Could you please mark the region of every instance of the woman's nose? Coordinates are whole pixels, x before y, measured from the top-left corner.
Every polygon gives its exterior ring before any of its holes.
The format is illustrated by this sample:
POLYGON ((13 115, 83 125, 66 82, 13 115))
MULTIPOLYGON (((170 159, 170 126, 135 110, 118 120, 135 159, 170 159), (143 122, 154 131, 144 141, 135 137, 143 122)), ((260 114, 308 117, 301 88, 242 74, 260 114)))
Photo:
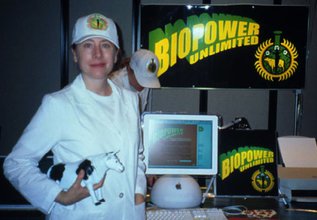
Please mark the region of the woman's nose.
POLYGON ((93 54, 95 58, 100 58, 102 53, 101 54, 101 50, 99 46, 95 46, 94 49, 93 54))

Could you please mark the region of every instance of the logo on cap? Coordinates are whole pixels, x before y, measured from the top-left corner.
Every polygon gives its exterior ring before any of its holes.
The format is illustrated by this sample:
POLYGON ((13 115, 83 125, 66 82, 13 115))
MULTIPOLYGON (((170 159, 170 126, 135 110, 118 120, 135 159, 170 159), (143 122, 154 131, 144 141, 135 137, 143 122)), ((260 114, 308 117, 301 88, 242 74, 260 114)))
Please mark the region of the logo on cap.
POLYGON ((106 29, 108 25, 106 19, 102 16, 98 14, 96 14, 92 15, 92 16, 88 18, 88 27, 92 28, 93 29, 100 30, 104 30, 106 29))
POLYGON ((157 69, 157 66, 154 59, 152 58, 150 62, 147 66, 148 71, 152 73, 155 73, 157 69))

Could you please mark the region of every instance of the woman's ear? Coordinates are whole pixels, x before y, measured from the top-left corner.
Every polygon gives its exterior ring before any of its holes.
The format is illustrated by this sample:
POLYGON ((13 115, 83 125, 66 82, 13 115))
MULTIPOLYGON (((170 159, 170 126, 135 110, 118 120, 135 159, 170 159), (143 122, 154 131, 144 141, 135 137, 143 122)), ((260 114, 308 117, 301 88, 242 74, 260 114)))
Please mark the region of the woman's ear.
POLYGON ((76 64, 78 62, 78 58, 76 52, 76 50, 72 48, 73 59, 76 64))
POLYGON ((120 57, 120 50, 119 48, 116 52, 114 60, 114 63, 117 64, 117 63, 120 58, 119 55, 120 57))

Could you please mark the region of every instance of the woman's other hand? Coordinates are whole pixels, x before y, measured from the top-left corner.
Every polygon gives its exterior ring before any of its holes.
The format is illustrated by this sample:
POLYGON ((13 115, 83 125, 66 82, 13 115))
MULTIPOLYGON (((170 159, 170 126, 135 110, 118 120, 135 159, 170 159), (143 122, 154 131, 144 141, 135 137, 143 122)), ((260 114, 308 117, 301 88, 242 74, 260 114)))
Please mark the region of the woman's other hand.
MULTIPOLYGON (((85 174, 85 170, 81 170, 78 175, 73 185, 66 191, 61 191, 58 195, 54 201, 63 205, 70 205, 75 203, 89 196, 90 195, 87 187, 83 187, 81 184, 82 179, 83 180, 85 174)), ((94 184, 94 190, 96 190, 101 187, 102 187, 104 182, 105 178, 102 178, 100 182, 96 184, 94 184)))

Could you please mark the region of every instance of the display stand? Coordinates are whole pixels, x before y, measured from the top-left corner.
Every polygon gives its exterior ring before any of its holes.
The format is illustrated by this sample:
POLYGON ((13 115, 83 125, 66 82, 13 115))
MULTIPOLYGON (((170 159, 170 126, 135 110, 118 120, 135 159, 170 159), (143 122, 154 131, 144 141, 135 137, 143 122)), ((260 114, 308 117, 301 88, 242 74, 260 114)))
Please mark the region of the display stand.
POLYGON ((196 180, 192 177, 188 175, 163 175, 156 181, 152 188, 151 193, 151 202, 160 208, 192 208, 197 207, 201 204, 202 198, 202 193, 199 185, 196 180))
POLYGON ((187 175, 163 175, 156 181, 152 188, 151 193, 151 202, 160 208, 190 208, 201 207, 205 202, 206 198, 207 198, 212 187, 215 181, 216 176, 212 176, 207 188, 203 194, 198 182, 191 176, 187 175))
POLYGON ((201 205, 202 208, 204 204, 206 199, 209 197, 209 191, 212 189, 214 189, 214 185, 216 178, 215 174, 214 176, 212 176, 210 181, 206 189, 205 193, 203 193, 201 205))

